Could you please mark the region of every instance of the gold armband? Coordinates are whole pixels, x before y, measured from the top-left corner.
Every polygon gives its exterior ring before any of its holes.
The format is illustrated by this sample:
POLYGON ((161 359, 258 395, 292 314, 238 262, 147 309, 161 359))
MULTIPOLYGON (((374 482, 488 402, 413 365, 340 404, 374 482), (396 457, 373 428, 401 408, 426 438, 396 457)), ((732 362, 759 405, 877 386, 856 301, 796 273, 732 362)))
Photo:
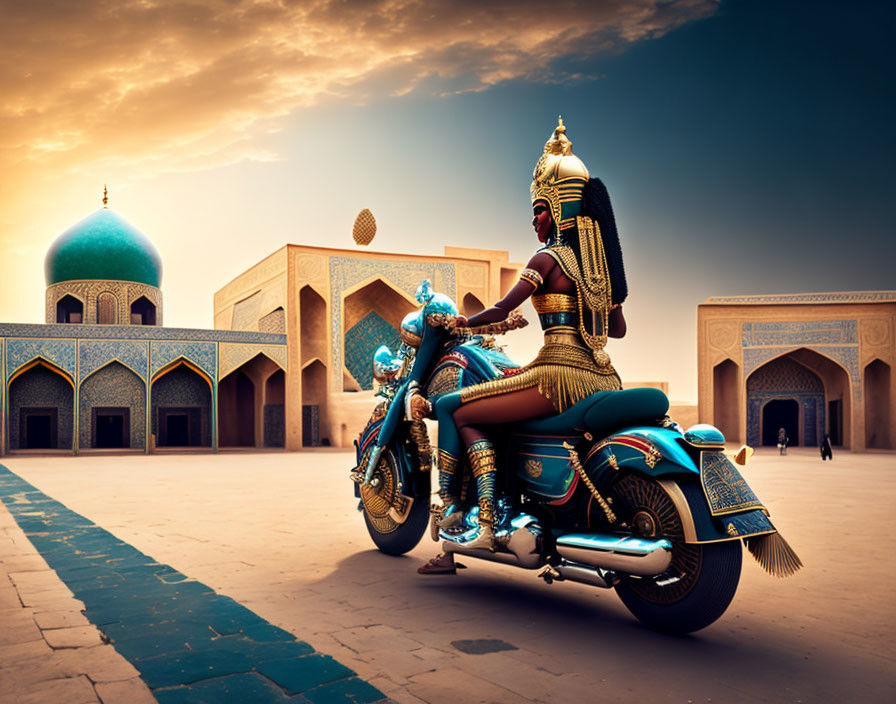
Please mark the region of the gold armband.
POLYGON ((543 276, 537 271, 530 268, 524 268, 520 274, 520 278, 521 280, 531 284, 537 289, 543 284, 543 276))

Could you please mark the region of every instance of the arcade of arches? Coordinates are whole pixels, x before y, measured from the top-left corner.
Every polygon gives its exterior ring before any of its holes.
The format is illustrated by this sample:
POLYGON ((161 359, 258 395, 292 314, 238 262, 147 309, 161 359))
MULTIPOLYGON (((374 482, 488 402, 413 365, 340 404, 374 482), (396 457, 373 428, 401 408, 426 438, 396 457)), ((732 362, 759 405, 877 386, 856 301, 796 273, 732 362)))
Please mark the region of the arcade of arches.
POLYGON ((833 445, 854 450, 896 450, 896 379, 891 371, 896 361, 896 291, 773 295, 714 298, 698 306, 698 349, 699 421, 716 425, 730 441, 753 445, 775 445, 782 427, 791 446, 819 447, 827 433, 833 445))
POLYGON ((279 366, 263 354, 258 354, 219 381, 218 393, 219 447, 284 447, 285 374, 279 366))

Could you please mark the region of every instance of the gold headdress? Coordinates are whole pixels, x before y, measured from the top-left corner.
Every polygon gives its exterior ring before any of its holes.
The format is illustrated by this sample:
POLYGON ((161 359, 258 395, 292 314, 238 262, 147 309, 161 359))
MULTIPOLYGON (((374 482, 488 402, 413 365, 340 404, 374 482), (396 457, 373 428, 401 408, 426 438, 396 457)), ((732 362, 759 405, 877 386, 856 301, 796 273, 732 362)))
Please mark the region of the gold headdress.
POLYGON ((557 126, 544 146, 544 150, 535 167, 530 191, 532 202, 542 199, 548 202, 558 233, 558 239, 562 231, 575 227, 577 217, 582 213, 582 197, 584 188, 589 178, 589 173, 583 162, 572 153, 572 144, 566 134, 566 128, 560 116, 557 126))

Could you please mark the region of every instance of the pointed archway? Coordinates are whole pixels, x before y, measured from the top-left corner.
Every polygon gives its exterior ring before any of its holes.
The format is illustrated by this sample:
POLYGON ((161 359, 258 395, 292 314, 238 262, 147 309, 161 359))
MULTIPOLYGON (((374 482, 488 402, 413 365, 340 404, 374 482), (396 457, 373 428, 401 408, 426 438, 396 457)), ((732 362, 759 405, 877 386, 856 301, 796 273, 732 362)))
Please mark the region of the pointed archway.
POLYGON ((51 363, 41 359, 33 362, 17 372, 8 385, 9 420, 9 450, 28 449, 54 449, 73 450, 74 426, 74 388, 72 380, 66 373, 51 363))
POLYGON ((79 447, 84 448, 120 448, 143 449, 145 445, 145 392, 145 383, 137 374, 118 361, 113 361, 97 370, 81 382, 79 389, 79 447))
POLYGON ((866 447, 874 449, 893 449, 893 443, 891 423, 891 367, 880 359, 875 359, 864 368, 865 432, 866 447))
POLYGON ((151 428, 158 447, 211 447, 211 380, 195 366, 183 359, 179 359, 156 375, 151 385, 151 428))

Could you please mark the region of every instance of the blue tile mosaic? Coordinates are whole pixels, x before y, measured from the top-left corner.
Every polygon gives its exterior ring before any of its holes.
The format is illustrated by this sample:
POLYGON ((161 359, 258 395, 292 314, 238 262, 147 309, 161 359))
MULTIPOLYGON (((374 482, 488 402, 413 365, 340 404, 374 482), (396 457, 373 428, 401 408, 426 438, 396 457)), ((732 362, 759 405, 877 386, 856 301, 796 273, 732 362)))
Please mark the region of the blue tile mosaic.
POLYGON ((456 276, 454 264, 417 261, 397 261, 340 257, 330 257, 329 262, 330 284, 330 308, 332 317, 331 336, 332 363, 331 368, 332 383, 341 388, 344 361, 342 351, 342 333, 343 325, 342 298, 346 290, 369 279, 381 278, 406 294, 412 299, 421 281, 425 278, 429 278, 440 292, 456 299, 456 276))
POLYGON ((149 346, 148 342, 114 340, 82 340, 79 344, 79 373, 81 380, 85 379, 93 372, 109 362, 117 359, 145 381, 148 377, 148 364, 149 346))
POLYGON ((214 380, 217 376, 217 344, 205 342, 152 342, 151 347, 151 376, 170 363, 181 357, 186 359, 195 364, 204 371, 214 380))
POLYGON ((398 349, 400 342, 398 331, 376 312, 370 312, 350 329, 345 334, 345 365, 349 372, 364 390, 371 390, 373 386, 372 366, 373 354, 380 345, 386 345, 394 351, 398 349))
POLYGON ((821 320, 819 321, 796 321, 744 323, 742 329, 742 346, 747 347, 756 347, 798 345, 802 346, 819 345, 841 345, 858 343, 857 320, 821 320))
POLYGON ((74 340, 43 339, 8 339, 6 343, 7 351, 7 380, 21 367, 39 357, 46 359, 65 371, 74 379, 76 375, 76 344, 74 340))
POLYGON ((146 424, 146 391, 145 382, 132 371, 118 362, 111 362, 84 380, 79 389, 79 448, 93 447, 93 407, 127 407, 129 411, 128 447, 135 449, 145 448, 146 424))
POLYGON ((385 701, 383 693, 357 677, 353 671, 268 622, 235 601, 157 561, 49 497, 0 464, 0 499, 47 563, 85 606, 85 615, 135 668, 160 704, 231 703, 316 702, 320 704, 363 704, 385 701))
POLYGON ((840 364, 848 373, 856 391, 860 380, 858 356, 858 346, 834 346, 812 345, 801 345, 790 348, 747 348, 743 349, 744 363, 744 374, 748 375, 771 359, 803 347, 810 349, 830 358, 840 364))
POLYGON ((286 345, 286 335, 282 334, 247 331, 237 331, 202 329, 189 329, 154 326, 130 326, 71 324, 36 324, 0 323, 0 337, 63 338, 93 339, 150 340, 225 342, 235 342, 286 345))
POLYGON ((850 303, 873 302, 896 302, 896 291, 860 291, 856 292, 815 293, 795 294, 780 294, 713 297, 708 299, 708 303, 733 304, 749 304, 758 303, 762 304, 803 303, 850 303))
MULTIPOLYGON (((21 436, 26 430, 22 410, 30 408, 55 409, 55 423, 50 420, 50 427, 46 429, 49 446, 54 449, 72 450, 73 446, 74 422, 74 390, 70 383, 59 374, 39 364, 18 376, 9 386, 9 403, 8 414, 9 448, 13 450, 28 448, 27 438, 21 436), (55 424, 56 443, 52 442, 53 428, 55 424)), ((42 444, 36 437, 37 444, 42 444)))

